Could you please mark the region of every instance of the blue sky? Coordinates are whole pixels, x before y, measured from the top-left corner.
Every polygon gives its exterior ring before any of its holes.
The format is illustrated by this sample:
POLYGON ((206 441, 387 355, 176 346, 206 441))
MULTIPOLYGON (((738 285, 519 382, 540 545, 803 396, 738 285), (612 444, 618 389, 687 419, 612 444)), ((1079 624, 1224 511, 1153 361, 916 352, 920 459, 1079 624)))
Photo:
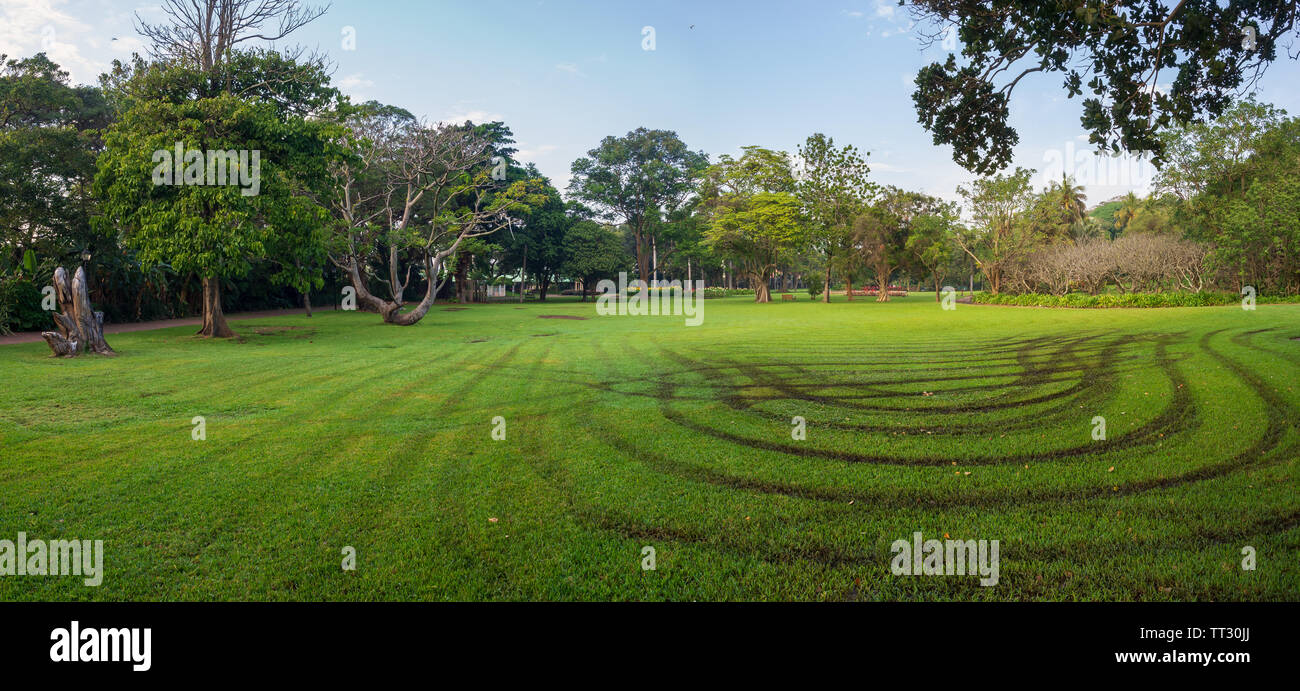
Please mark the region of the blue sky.
MULTIPOLYGON (((675 130, 689 146, 715 156, 754 144, 791 151, 811 133, 820 131, 868 152, 874 179, 955 199, 955 187, 972 179, 918 124, 910 97, 912 77, 920 67, 946 55, 938 45, 922 52, 906 10, 887 0, 852 2, 588 2, 553 0, 499 1, 488 3, 405 0, 337 0, 326 15, 294 35, 294 41, 325 51, 336 64, 335 82, 359 100, 374 99, 401 106, 431 120, 503 119, 515 132, 522 159, 532 161, 560 187, 567 183, 570 162, 610 134, 621 134, 640 126, 675 130), (654 50, 643 50, 643 27, 654 27, 654 50), (343 38, 354 29, 355 50, 344 50, 343 38)), ((135 11, 147 19, 159 17, 157 5, 111 0, 5 0, 0 6, 0 52, 25 56, 44 48, 79 81, 90 82, 113 59, 144 48, 131 26, 135 11)), ((1079 154, 1089 148, 1079 122, 1079 100, 1065 100, 1058 76, 1030 75, 1017 89, 1011 120, 1022 136, 1014 164, 1042 170, 1042 179, 1066 166, 1087 188, 1092 203, 1144 186, 1146 168, 1099 167, 1079 154)), ((1300 114, 1300 65, 1285 58, 1271 67, 1260 87, 1260 99, 1300 114)))

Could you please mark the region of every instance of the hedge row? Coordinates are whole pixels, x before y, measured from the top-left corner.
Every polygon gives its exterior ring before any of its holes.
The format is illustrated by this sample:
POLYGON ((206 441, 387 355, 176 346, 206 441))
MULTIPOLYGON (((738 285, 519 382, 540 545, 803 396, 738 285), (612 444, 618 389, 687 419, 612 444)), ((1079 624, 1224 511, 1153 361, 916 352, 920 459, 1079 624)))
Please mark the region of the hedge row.
POLYGON ((705 298, 718 298, 736 296, 753 296, 756 292, 752 289, 729 289, 718 287, 706 287, 703 292, 705 298))
MULTIPOLYGON (((1150 308, 1237 305, 1243 301, 1243 296, 1230 293, 1204 292, 1197 293, 1189 292, 1108 294, 1093 295, 1074 293, 1061 296, 1046 294, 993 294, 984 292, 974 294, 973 302, 982 304, 1024 306, 1081 308, 1150 308)), ((1300 296, 1261 296, 1256 297, 1257 304, 1278 303, 1300 303, 1300 296)))

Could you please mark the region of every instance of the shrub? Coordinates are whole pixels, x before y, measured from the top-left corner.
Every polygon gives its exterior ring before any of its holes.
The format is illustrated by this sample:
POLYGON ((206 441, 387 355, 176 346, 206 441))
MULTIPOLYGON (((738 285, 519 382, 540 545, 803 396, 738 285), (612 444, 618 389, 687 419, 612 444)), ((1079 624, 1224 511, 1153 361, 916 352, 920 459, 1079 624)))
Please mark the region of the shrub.
POLYGON ((42 293, 31 281, 24 279, 10 278, 0 280, 0 333, 8 333, 16 331, 29 331, 53 328, 52 318, 41 308, 42 293))
MULTIPOLYGON (((986 292, 981 292, 974 295, 973 302, 982 304, 1074 308, 1150 308, 1237 305, 1243 299, 1241 295, 1230 293, 1206 292, 1134 293, 1092 295, 1077 293, 1062 295, 1039 294, 1035 293, 994 295, 986 292)), ((1280 303, 1300 303, 1300 296, 1257 296, 1257 304, 1280 303)))
POLYGON ((717 298, 737 296, 752 296, 756 292, 752 289, 730 289, 719 287, 706 287, 703 292, 705 298, 717 298))

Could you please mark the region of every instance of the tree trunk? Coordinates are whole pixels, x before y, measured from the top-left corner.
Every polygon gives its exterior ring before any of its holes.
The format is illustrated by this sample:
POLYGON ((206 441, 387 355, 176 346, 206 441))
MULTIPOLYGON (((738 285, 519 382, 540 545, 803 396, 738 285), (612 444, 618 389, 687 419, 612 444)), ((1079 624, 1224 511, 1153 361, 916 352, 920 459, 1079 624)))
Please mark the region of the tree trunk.
POLYGON ((221 303, 220 286, 220 279, 216 277, 206 277, 202 279, 203 293, 203 317, 202 328, 195 334, 209 338, 230 338, 236 335, 227 323, 221 303))
POLYGON ((853 287, 852 280, 851 276, 846 275, 845 279, 846 283, 846 297, 848 301, 853 301, 853 287))
POLYGON ((519 294, 519 301, 522 305, 525 301, 526 288, 527 268, 527 245, 525 244, 524 248, 522 266, 520 275, 519 294))
POLYGON ((471 256, 462 252, 457 258, 455 279, 456 283, 456 292, 457 302, 462 304, 474 301, 467 276, 468 268, 471 256))
POLYGON ((305 310, 307 318, 312 316, 312 307, 309 292, 305 291, 302 294, 302 298, 303 306, 305 310))
POLYGON ((940 291, 941 293, 941 288, 939 284, 940 280, 937 273, 933 273, 932 276, 933 278, 935 295, 936 303, 941 301, 940 291))
POLYGON ((771 301, 768 281, 759 276, 751 276, 751 281, 755 287, 755 302, 760 303, 767 303, 771 301))
POLYGON ((649 253, 646 248, 643 235, 640 226, 635 230, 635 238, 637 249, 637 258, 639 279, 648 287, 649 273, 649 253))
POLYGON ((431 258, 426 258, 426 275, 430 277, 426 289, 426 293, 421 302, 407 312, 400 312, 400 305, 396 305, 384 313, 384 321, 393 325, 408 326, 417 323, 424 317, 435 302, 438 289, 438 282, 436 278, 441 269, 438 261, 431 258))
POLYGON ((88 352, 106 355, 115 355, 103 338, 103 312, 93 311, 88 298, 86 275, 83 268, 78 268, 70 282, 64 267, 55 269, 54 282, 61 313, 52 314, 58 332, 41 332, 43 337, 56 357, 73 357, 88 352))
POLYGON ((822 298, 823 303, 830 303, 831 271, 829 260, 829 257, 824 278, 824 288, 822 298))

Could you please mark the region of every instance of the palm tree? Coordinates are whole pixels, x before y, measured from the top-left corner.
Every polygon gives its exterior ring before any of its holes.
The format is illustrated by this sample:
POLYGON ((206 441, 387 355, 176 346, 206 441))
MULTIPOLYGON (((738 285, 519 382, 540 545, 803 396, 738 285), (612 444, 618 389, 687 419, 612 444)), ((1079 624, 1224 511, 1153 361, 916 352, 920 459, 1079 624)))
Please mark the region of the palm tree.
POLYGON ((1142 206, 1142 202, 1131 190, 1123 199, 1120 206, 1114 214, 1115 227, 1116 231, 1113 235, 1117 236, 1125 230, 1137 215, 1142 206))
POLYGON ((1087 197, 1082 186, 1073 184, 1073 178, 1068 178, 1063 172, 1061 184, 1056 189, 1058 196, 1058 202, 1062 208, 1076 224, 1081 224, 1086 210, 1086 203, 1087 197))

